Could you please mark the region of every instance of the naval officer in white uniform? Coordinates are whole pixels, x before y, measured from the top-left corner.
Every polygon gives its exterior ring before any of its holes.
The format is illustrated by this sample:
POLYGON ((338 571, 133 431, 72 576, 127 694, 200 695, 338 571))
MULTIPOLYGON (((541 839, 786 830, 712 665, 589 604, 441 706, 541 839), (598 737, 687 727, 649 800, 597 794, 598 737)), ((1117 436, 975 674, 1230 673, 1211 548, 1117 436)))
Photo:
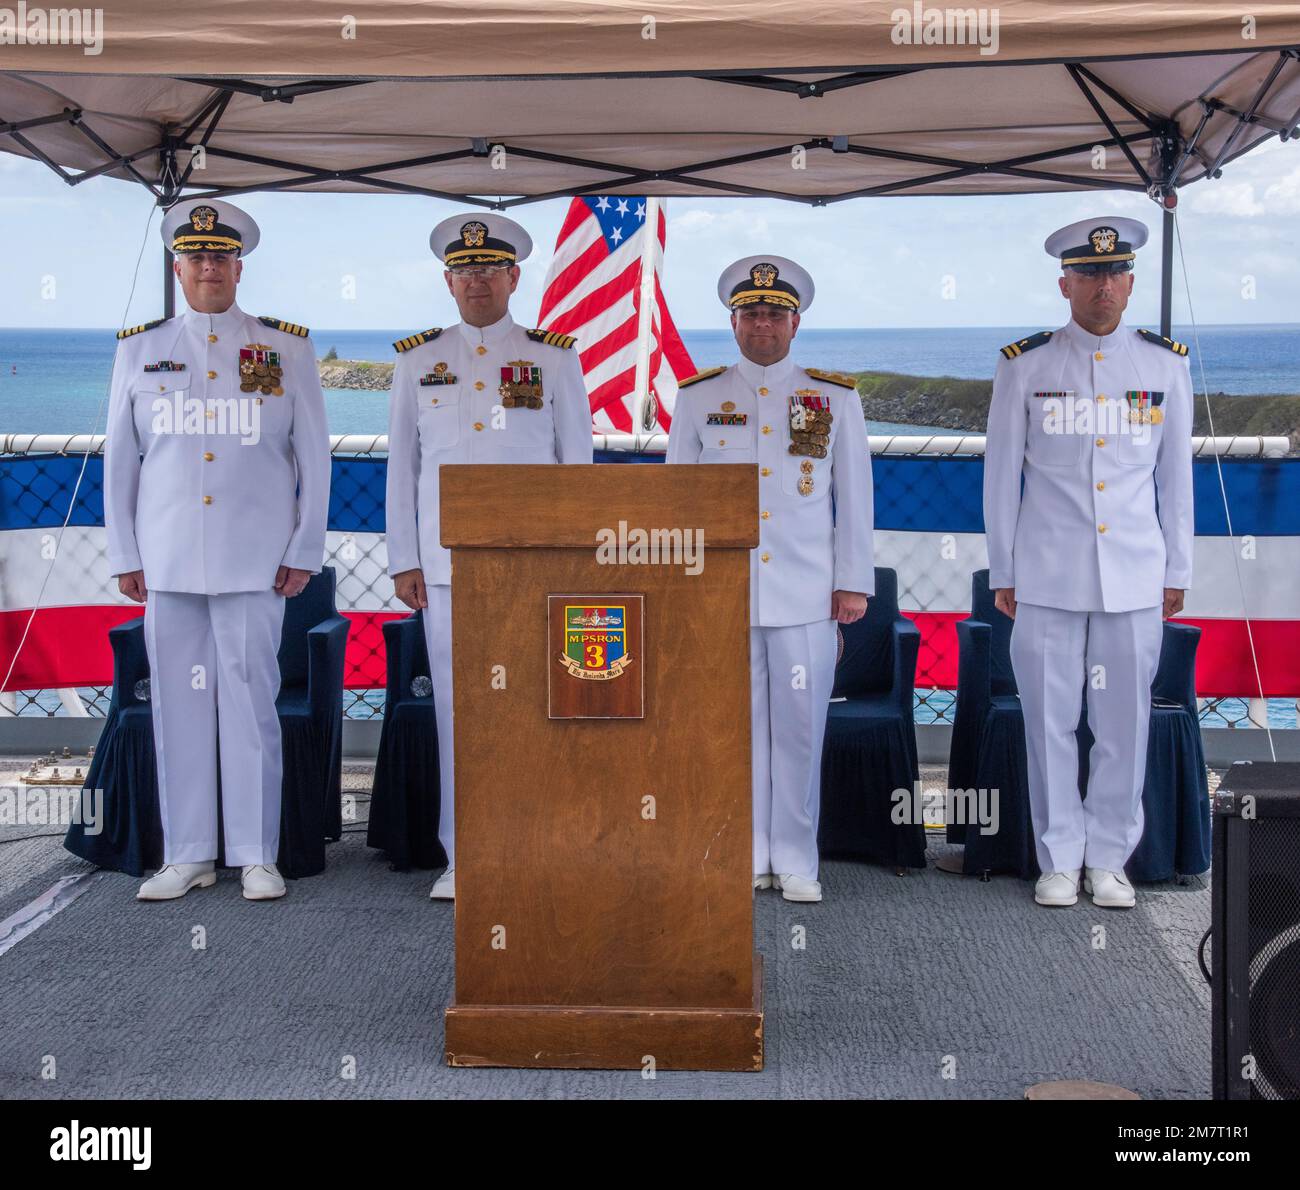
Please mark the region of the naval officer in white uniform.
POLYGON ((328 432, 314 349, 304 327, 245 314, 234 301, 243 261, 259 241, 258 227, 246 213, 221 200, 181 200, 165 217, 161 229, 189 308, 183 315, 120 332, 110 397, 104 464, 108 561, 124 595, 143 603, 165 864, 137 893, 140 900, 172 899, 216 881, 219 752, 225 861, 241 867, 243 895, 252 901, 284 896, 285 885, 276 867, 279 838, 282 766, 280 730, 275 708, 284 599, 298 594, 323 563, 330 470, 328 432))
POLYGON ((1060 291, 1070 304, 1072 319, 1058 331, 1037 334, 1001 349, 988 420, 983 499, 991 582, 998 608, 1014 619, 1010 653, 1024 712, 1032 818, 1041 875, 1034 896, 1041 906, 1073 905, 1083 868, 1085 889, 1100 907, 1131 908, 1136 898, 1123 868, 1140 840, 1151 690, 1161 648, 1163 620, 1181 611, 1192 576, 1193 518, 1191 442, 1192 400, 1185 345, 1126 325, 1122 319, 1133 285, 1133 256, 1147 239, 1147 227, 1132 219, 1100 218, 1073 223, 1047 238, 1046 251, 1061 261, 1060 291), (1076 735, 1085 686, 1089 725, 1094 735, 1086 800, 1078 792, 1076 735))
POLYGON ((779 889, 788 901, 821 901, 817 840, 822 746, 837 654, 836 624, 860 620, 874 591, 872 474, 865 420, 853 378, 797 366, 789 356, 790 344, 815 291, 807 271, 784 257, 763 255, 740 259, 724 271, 717 286, 743 358, 737 365, 705 371, 683 382, 673 417, 667 463, 759 464, 760 545, 751 552, 750 613, 754 887, 779 889))
POLYGON ((430 662, 438 734, 441 795, 439 835, 449 864, 430 892, 434 899, 454 899, 454 794, 450 551, 440 545, 439 468, 443 463, 592 463, 593 449, 590 407, 574 338, 515 324, 507 306, 520 278, 519 264, 531 251, 531 239, 520 225, 495 213, 470 213, 445 219, 432 232, 429 246, 446 267, 444 277, 462 319, 447 330, 435 327, 398 341, 390 404, 386 508, 388 571, 399 599, 412 609, 424 609, 423 623, 430 662))

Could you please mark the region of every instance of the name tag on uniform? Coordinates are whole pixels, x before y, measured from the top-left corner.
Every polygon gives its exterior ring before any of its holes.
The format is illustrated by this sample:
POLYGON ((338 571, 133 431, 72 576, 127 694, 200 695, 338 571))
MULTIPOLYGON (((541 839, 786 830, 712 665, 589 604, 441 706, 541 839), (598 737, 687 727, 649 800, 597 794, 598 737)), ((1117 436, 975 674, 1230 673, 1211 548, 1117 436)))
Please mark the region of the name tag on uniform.
POLYGON ((160 361, 145 364, 143 368, 144 372, 182 372, 186 370, 186 364, 183 362, 167 360, 160 360, 160 361))
POLYGON ((747 414, 739 413, 725 413, 720 412, 707 414, 706 424, 712 426, 739 426, 747 424, 747 414))
POLYGON ((1037 399, 1047 399, 1051 398, 1062 399, 1071 398, 1074 394, 1074 390, 1065 390, 1063 391, 1037 391, 1033 392, 1032 396, 1037 399))

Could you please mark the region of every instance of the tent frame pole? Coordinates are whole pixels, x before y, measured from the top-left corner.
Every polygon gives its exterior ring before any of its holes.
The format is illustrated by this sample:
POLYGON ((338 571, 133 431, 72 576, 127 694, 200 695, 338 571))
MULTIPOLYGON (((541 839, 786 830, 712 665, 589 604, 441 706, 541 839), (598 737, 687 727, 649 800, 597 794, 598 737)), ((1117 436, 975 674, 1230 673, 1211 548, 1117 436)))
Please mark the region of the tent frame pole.
POLYGON ((1160 307, 1160 334, 1167 338, 1171 337, 1172 323, 1173 242, 1174 238, 1174 211, 1166 207, 1162 213, 1162 241, 1160 307))

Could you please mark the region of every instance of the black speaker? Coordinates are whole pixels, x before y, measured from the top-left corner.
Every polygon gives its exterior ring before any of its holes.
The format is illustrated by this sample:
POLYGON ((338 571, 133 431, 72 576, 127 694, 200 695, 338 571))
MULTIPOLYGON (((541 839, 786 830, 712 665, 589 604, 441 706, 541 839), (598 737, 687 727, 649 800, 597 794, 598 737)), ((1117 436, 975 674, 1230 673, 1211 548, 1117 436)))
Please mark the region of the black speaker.
POLYGON ((1300 763, 1244 763, 1231 766, 1214 797, 1212 889, 1212 1008, 1213 1094, 1215 1099, 1300 1100, 1300 763))

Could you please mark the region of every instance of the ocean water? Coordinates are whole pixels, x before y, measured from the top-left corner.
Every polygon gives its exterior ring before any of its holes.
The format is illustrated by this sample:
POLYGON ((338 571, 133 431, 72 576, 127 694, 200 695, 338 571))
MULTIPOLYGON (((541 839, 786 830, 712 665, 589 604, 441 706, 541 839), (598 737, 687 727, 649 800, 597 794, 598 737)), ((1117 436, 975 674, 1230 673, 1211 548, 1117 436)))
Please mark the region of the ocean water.
MULTIPOLYGON (((102 432, 116 339, 112 331, 0 328, 0 433, 102 432)), ((1042 328, 1036 327, 936 328, 932 329, 810 330, 797 336, 793 353, 800 364, 838 371, 883 370, 926 376, 992 378, 999 346, 1042 328)), ((1237 394, 1300 393, 1300 324, 1201 327, 1199 339, 1209 391, 1237 394)), ((384 433, 387 421, 387 393, 331 390, 326 394, 331 433, 384 433)), ((313 341, 322 356, 333 346, 340 358, 385 361, 393 359, 392 341, 410 332, 410 327, 390 330, 313 330, 313 341)), ((740 356, 729 329, 682 331, 684 341, 698 369, 735 362, 740 356)), ((1173 336, 1191 342, 1191 328, 1175 327, 1173 336)), ((1200 392, 1200 370, 1194 358, 1192 377, 1200 392)), ((887 424, 874 424, 874 431, 888 431, 887 424)))

